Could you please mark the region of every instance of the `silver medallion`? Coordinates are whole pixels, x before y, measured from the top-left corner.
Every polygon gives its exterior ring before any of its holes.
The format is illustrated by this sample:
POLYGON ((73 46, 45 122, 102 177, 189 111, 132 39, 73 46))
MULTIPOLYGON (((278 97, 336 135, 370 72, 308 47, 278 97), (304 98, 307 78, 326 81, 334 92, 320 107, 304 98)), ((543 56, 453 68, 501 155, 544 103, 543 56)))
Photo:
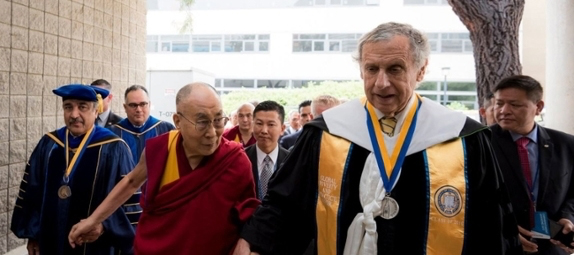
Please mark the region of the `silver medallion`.
POLYGON ((58 195, 60 199, 65 199, 71 196, 71 190, 69 186, 67 185, 62 185, 58 190, 58 195))
POLYGON ((385 196, 385 197, 382 201, 382 212, 381 217, 385 219, 391 219, 395 218, 398 214, 399 210, 399 206, 396 200, 393 198, 389 196, 385 196))

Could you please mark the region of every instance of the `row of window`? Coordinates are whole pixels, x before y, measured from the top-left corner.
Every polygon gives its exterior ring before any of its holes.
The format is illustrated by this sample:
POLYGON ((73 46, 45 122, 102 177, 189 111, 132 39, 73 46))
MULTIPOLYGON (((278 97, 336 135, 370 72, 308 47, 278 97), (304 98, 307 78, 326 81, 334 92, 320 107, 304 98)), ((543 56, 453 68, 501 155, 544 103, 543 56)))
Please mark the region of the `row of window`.
POLYGON ((431 52, 436 53, 442 52, 445 53, 454 53, 458 52, 471 53, 473 52, 473 48, 472 43, 469 37, 469 33, 427 33, 427 37, 431 48, 431 52))
MULTIPOLYGON (((247 34, 244 35, 147 35, 147 52, 213 52, 217 53, 226 52, 268 52, 270 45, 270 34, 247 34)), ((293 34, 292 45, 292 52, 352 52, 356 50, 358 41, 362 34, 356 34, 293 34)), ((473 51, 471 42, 468 33, 427 33, 432 53, 470 53, 473 51)))
POLYGON ((195 35, 191 36, 187 35, 147 35, 147 52, 267 52, 269 49, 269 34, 260 34, 258 35, 253 34, 249 35, 195 35))
MULTIPOLYGON (((243 88, 253 89, 260 88, 300 88, 306 86, 310 83, 318 84, 325 81, 323 80, 279 80, 257 79, 215 79, 215 86, 222 95, 243 88)), ((470 109, 477 109, 476 83, 472 82, 447 82, 447 102, 458 102, 470 109)), ((416 91, 423 96, 442 103, 444 91, 443 82, 439 81, 428 81, 420 84, 416 91)), ((339 80, 336 82, 349 82, 344 80, 339 80)))
MULTIPOLYGON (((325 81, 323 80, 277 80, 255 79, 216 79, 215 83, 215 87, 220 88, 300 88, 310 83, 320 83, 325 81)), ((447 91, 470 92, 476 92, 476 82, 456 82, 447 82, 447 91)), ((443 91, 444 87, 443 81, 424 81, 417 87, 417 91, 443 91)), ((333 80, 336 82, 351 82, 348 80, 333 80)))
MULTIPOLYGON (((215 84, 215 88, 237 89, 244 88, 301 88, 311 83, 319 83, 325 80, 278 80, 256 79, 216 79, 215 84)), ((348 80, 340 80, 336 82, 348 82, 348 80)))
MULTIPOLYGON (((349 6, 380 6, 380 0, 195 0, 190 10, 202 10, 247 9, 280 8, 307 7, 326 7, 349 6)), ((175 11, 180 10, 181 0, 147 0, 147 4, 148 10, 171 11, 175 11)))
POLYGON ((295 52, 351 52, 355 51, 357 47, 357 43, 358 39, 363 35, 361 34, 293 34, 293 46, 292 51, 295 52))

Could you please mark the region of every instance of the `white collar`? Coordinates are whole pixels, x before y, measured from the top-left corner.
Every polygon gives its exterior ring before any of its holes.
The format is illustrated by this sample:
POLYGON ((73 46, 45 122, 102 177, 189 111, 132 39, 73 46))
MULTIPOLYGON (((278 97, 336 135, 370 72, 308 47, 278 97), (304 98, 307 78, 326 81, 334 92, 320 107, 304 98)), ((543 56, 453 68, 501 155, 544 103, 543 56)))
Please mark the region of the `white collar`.
MULTIPOLYGON (((449 109, 427 98, 422 98, 421 105, 416 123, 417 124, 414 135, 406 155, 410 155, 423 150, 433 145, 458 137, 466 121, 466 115, 449 109)), ((327 110, 322 114, 328 129, 330 133, 344 138, 372 152, 373 150, 368 130, 366 124, 366 112, 363 104, 360 99, 355 99, 341 105, 327 110)), ((398 136, 396 134, 393 138, 398 136)))
MULTIPOLYGON (((396 135, 401 128, 406 116, 406 114, 413 104, 416 97, 416 96, 417 95, 413 94, 407 103, 407 104, 404 109, 400 112, 395 114, 395 116, 394 116, 397 120, 397 121, 394 131, 396 135)), ((374 108, 378 119, 379 120, 386 116, 381 111, 376 108, 374 108)))
POLYGON ((277 143, 277 145, 273 151, 270 152, 272 153, 267 154, 262 151, 258 146, 257 144, 255 145, 257 154, 257 159, 258 171, 260 172, 262 168, 263 161, 267 155, 271 158, 273 165, 274 163, 274 166, 277 161, 278 153, 279 149, 279 145, 277 143))

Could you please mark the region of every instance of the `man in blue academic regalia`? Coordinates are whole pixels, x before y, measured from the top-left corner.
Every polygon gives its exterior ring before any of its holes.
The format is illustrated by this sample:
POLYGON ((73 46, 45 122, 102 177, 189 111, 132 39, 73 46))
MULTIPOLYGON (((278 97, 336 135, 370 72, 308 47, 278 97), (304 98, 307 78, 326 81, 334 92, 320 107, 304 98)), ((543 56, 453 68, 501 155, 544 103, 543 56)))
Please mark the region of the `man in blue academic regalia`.
POLYGON ((137 201, 130 199, 95 230, 83 237, 84 245, 81 249, 72 249, 67 241, 67 236, 73 224, 90 215, 112 189, 135 166, 127 144, 109 130, 94 124, 98 114, 102 109, 102 101, 108 94, 108 90, 77 84, 62 86, 52 91, 62 97, 65 126, 43 136, 32 153, 23 176, 13 214, 11 229, 18 238, 28 238, 28 251, 30 255, 45 254, 58 254, 62 255, 75 254, 106 254, 131 253, 135 234, 133 226, 141 211, 137 201))
POLYGON ((138 162, 145 145, 146 140, 160 135, 169 131, 175 129, 174 125, 168 122, 162 121, 150 115, 150 102, 147 90, 146 88, 140 85, 132 85, 125 90, 125 100, 124 107, 127 117, 118 123, 112 126, 111 130, 128 144, 132 153, 134 162, 138 162))

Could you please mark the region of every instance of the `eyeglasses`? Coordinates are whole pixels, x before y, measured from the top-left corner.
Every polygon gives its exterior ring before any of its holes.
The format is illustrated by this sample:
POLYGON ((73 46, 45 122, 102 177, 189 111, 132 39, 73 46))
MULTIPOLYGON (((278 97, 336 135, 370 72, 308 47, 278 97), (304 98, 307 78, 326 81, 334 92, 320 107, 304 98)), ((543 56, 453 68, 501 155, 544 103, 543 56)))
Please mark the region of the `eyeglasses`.
POLYGON ((150 103, 147 102, 140 102, 142 103, 137 104, 139 103, 131 103, 127 104, 130 108, 135 110, 136 109, 139 107, 144 108, 150 103))
POLYGON ((228 117, 222 117, 216 118, 212 120, 202 120, 195 122, 195 123, 185 117, 181 112, 177 112, 177 114, 190 123, 194 125, 197 131, 202 132, 206 130, 213 123, 213 127, 217 129, 223 128, 229 119, 228 117))

